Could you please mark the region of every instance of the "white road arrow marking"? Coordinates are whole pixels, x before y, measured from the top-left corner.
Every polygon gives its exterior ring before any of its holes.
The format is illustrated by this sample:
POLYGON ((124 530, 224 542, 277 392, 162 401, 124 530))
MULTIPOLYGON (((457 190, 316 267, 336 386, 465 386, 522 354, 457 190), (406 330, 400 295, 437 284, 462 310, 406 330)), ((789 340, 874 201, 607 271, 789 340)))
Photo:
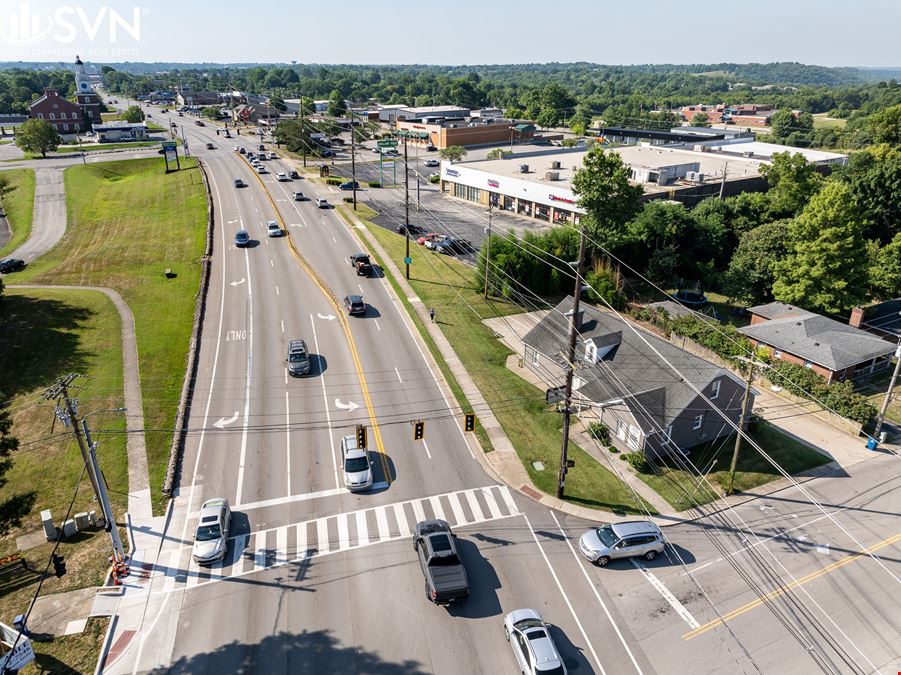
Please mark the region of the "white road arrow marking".
POLYGON ((227 221, 227 224, 233 224, 238 222, 238 220, 237 219, 233 220, 227 221))
POLYGON ((233 282, 230 283, 231 286, 237 286, 242 284, 245 282, 245 278, 243 278, 239 281, 233 282))
POLYGON ((328 315, 324 315, 320 313, 317 313, 318 318, 329 321, 335 320, 336 316, 330 314, 328 315))
POLYGON ((336 398, 334 402, 336 407, 351 412, 359 407, 359 405, 350 400, 345 405, 341 400, 336 398))
POLYGON ((221 418, 212 425, 215 427, 221 429, 225 426, 233 423, 237 420, 239 416, 239 412, 235 411, 232 417, 228 418, 221 418))

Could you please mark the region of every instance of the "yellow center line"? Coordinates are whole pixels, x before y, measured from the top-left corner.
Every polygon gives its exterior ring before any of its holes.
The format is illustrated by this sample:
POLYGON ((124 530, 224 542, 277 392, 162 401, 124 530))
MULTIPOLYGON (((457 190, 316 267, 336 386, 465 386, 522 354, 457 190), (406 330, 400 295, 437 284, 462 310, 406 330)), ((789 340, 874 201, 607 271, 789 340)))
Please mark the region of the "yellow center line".
MULTIPOLYGON (((386 482, 390 485, 393 481, 374 409, 360 359, 351 330, 343 309, 340 305, 337 298, 331 290, 320 278, 313 268, 298 251, 291 234, 285 225, 284 220, 269 191, 259 174, 254 169, 254 173, 275 213, 280 225, 288 239, 290 249, 295 258, 304 270, 317 286, 336 311, 351 353, 372 428, 372 432, 381 461, 386 482)), ((248 167, 252 169, 245 155, 241 155, 248 167)))
POLYGON ((780 587, 753 601, 697 628, 683 635, 683 639, 688 640, 698 636, 765 603, 775 599, 785 594, 789 591, 868 555, 893 544, 901 539, 901 532, 860 551, 855 552, 840 560, 780 587))

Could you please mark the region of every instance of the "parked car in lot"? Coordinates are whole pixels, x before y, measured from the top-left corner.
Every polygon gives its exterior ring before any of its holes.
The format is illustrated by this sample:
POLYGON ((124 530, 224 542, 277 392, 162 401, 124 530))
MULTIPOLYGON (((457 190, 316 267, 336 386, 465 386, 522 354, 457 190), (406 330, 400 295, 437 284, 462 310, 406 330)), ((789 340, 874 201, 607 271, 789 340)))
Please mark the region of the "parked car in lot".
POLYGON ((348 181, 343 183, 339 186, 341 190, 347 190, 360 189, 360 184, 356 181, 348 181))
POLYGON ((350 264, 355 268, 357 275, 362 276, 370 276, 372 273, 372 266, 368 254, 362 253, 356 253, 349 257, 350 264))
POLYGON ((296 201, 303 201, 306 199, 305 198, 304 194, 300 191, 294 191, 293 194, 293 200, 296 201))
POLYGON ((276 175, 278 181, 282 182, 289 181, 289 179, 286 173, 284 172, 278 172, 276 175))
POLYGON ((649 521, 628 521, 611 524, 603 524, 584 533, 579 540, 579 550, 585 558, 600 566, 606 566, 611 560, 616 559, 641 556, 650 561, 664 551, 665 545, 662 533, 657 525, 649 521))
POLYGON ((341 445, 341 453, 344 485, 350 492, 369 489, 373 483, 370 454, 367 449, 358 446, 356 436, 349 435, 342 438, 341 445))
POLYGON ((269 220, 267 223, 267 235, 270 237, 278 237, 282 236, 283 232, 277 221, 273 220, 269 220))
POLYGON ((289 341, 287 358, 286 358, 288 373, 292 376, 301 376, 308 375, 311 371, 311 359, 305 341, 301 339, 289 341))
POLYGON ((0 260, 0 273, 4 274, 8 274, 16 272, 24 268, 26 263, 23 260, 14 258, 7 258, 9 259, 0 260))
POLYGON ((381 153, 381 149, 379 146, 375 146, 371 148, 371 151, 375 154, 379 154, 381 153))
POLYGON ((361 315, 366 313, 366 306, 361 295, 349 295, 344 297, 344 305, 345 309, 349 315, 361 315))
POLYGON ((413 224, 409 224, 405 225, 401 224, 396 226, 396 231, 400 234, 405 234, 406 231, 411 236, 418 235, 424 233, 424 229, 420 226, 413 224))
POLYGON ((440 164, 439 160, 433 159, 429 159, 424 162, 425 167, 438 167, 440 164))
POLYGON ((435 243, 434 251, 448 255, 469 253, 475 250, 470 241, 466 239, 450 237, 435 243))
POLYGON ((238 247, 244 247, 248 246, 251 240, 248 232, 242 229, 237 231, 235 237, 235 245, 238 247))
POLYGON ((246 187, 246 183, 240 178, 235 178, 234 181, 234 186, 235 188, 239 188, 246 187))
POLYGON ((327 199, 323 198, 317 198, 316 200, 316 204, 318 208, 329 208, 329 205, 327 199))
POLYGON ((566 675, 567 670, 553 640, 547 625, 535 609, 518 609, 506 615, 504 622, 504 636, 510 643, 516 660, 521 672, 530 675, 566 675))
POLYGON ((198 526, 195 535, 192 553, 194 560, 200 564, 209 564, 223 559, 226 555, 231 514, 228 500, 224 498, 214 498, 203 503, 201 507, 198 526))
POLYGON ((443 239, 447 236, 443 234, 431 232, 426 234, 418 238, 416 242, 420 245, 425 245, 430 249, 434 244, 434 243, 443 239))
POLYGON ((436 519, 418 522, 415 527, 413 545, 418 557, 425 580, 426 597, 435 604, 449 604, 457 600, 465 599, 470 594, 467 574, 456 548, 455 537, 447 521, 436 519))
POLYGON ((430 144, 425 147, 426 151, 437 151, 437 147, 431 144, 430 144))

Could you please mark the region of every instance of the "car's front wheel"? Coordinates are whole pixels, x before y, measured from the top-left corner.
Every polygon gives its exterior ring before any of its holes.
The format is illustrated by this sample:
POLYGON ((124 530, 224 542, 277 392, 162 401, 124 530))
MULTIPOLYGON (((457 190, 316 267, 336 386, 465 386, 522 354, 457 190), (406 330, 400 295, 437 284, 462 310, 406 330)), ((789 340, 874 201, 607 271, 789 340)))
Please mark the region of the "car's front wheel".
POLYGON ((599 566, 604 567, 608 565, 611 559, 607 556, 601 556, 594 562, 599 566))
POLYGON ((644 557, 647 561, 651 561, 655 559, 657 555, 657 551, 651 550, 646 553, 644 557))

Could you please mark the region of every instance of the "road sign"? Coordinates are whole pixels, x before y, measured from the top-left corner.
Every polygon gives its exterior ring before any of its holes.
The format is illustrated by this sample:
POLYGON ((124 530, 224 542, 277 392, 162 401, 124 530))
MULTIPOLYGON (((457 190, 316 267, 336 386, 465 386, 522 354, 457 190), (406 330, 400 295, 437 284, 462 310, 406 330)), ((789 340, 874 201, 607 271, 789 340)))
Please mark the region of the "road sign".
POLYGON ((4 655, 0 660, 0 672, 6 672, 6 670, 19 670, 36 658, 29 638, 22 637, 15 649, 4 655))
POLYGON ((559 387, 551 388, 546 390, 546 404, 553 404, 565 400, 565 387, 561 386, 559 387))
POLYGON ((404 260, 404 264, 407 265, 412 264, 412 258, 410 257, 405 257, 404 260))
POLYGON ((397 140, 387 139, 377 140, 377 145, 383 148, 387 147, 396 148, 398 144, 397 140))

